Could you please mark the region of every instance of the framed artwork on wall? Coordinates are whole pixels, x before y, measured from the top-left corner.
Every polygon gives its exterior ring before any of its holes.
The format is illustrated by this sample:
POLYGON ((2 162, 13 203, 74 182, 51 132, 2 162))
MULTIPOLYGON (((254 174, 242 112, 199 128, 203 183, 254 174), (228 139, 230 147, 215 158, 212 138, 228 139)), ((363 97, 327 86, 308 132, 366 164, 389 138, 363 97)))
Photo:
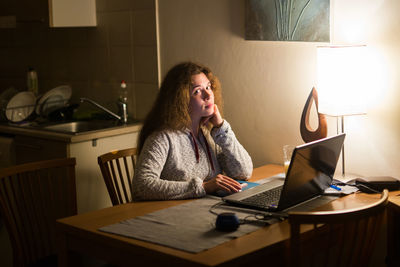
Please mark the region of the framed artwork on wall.
POLYGON ((245 31, 245 40, 284 41, 324 42, 330 42, 330 0, 246 0, 245 31))

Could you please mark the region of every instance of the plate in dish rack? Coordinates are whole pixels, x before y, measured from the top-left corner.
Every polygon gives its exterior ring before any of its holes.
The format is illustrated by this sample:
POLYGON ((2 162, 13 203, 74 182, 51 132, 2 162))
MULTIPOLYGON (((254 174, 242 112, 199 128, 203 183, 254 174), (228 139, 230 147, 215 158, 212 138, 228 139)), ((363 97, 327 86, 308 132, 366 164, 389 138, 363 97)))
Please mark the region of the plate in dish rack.
POLYGON ((60 108, 66 105, 68 102, 71 96, 72 92, 71 87, 67 85, 63 85, 52 89, 45 93, 40 99, 36 107, 36 112, 38 115, 42 115, 46 116, 47 115, 52 111, 56 109, 60 108))
POLYGON ((31 115, 35 108, 36 100, 36 99, 35 95, 31 92, 27 91, 23 91, 18 93, 14 96, 11 98, 6 107, 6 111, 5 112, 7 119, 13 122, 18 122, 22 121, 31 115))

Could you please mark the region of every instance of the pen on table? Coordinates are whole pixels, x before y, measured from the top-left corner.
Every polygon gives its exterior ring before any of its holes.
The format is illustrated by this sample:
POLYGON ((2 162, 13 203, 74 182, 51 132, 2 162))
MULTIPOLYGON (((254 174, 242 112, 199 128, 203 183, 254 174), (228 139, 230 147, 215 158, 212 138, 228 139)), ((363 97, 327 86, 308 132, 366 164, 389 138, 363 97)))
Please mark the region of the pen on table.
POLYGON ((339 191, 341 191, 341 188, 335 185, 330 185, 330 187, 339 191))

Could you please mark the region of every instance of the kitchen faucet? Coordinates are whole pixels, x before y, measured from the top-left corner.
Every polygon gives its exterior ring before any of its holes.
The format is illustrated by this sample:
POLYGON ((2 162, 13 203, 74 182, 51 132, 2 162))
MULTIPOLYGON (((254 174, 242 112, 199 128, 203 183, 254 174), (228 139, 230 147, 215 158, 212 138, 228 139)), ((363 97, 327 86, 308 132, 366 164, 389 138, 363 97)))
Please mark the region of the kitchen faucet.
POLYGON ((80 99, 80 103, 85 102, 85 101, 90 103, 98 108, 99 108, 115 118, 126 123, 126 116, 122 117, 118 115, 106 108, 94 101, 88 98, 83 97, 81 98, 80 99))
POLYGON ((121 116, 121 120, 125 123, 127 123, 128 113, 127 108, 127 104, 125 102, 119 101, 116 103, 118 104, 121 116))

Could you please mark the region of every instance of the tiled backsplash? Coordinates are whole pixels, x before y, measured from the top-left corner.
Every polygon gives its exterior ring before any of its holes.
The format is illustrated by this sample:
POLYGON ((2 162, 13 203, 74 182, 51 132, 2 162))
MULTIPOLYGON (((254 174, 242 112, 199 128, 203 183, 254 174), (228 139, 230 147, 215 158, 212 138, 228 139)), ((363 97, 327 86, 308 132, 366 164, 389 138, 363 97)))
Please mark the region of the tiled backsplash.
POLYGON ((39 85, 39 92, 43 93, 59 85, 68 84, 72 86, 73 92, 72 101, 76 102, 81 96, 88 97, 113 110, 117 110, 116 103, 120 81, 125 80, 130 91, 130 115, 135 118, 143 118, 152 105, 158 90, 156 24, 155 0, 96 0, 98 27, 86 28, 50 28, 48 22, 48 11, 47 0, 3 0, 0 6, 0 16, 17 15, 17 27, 13 29, 0 29, 0 93, 7 88, 12 86, 20 90, 26 90, 26 71, 30 65, 38 71, 39 85))

